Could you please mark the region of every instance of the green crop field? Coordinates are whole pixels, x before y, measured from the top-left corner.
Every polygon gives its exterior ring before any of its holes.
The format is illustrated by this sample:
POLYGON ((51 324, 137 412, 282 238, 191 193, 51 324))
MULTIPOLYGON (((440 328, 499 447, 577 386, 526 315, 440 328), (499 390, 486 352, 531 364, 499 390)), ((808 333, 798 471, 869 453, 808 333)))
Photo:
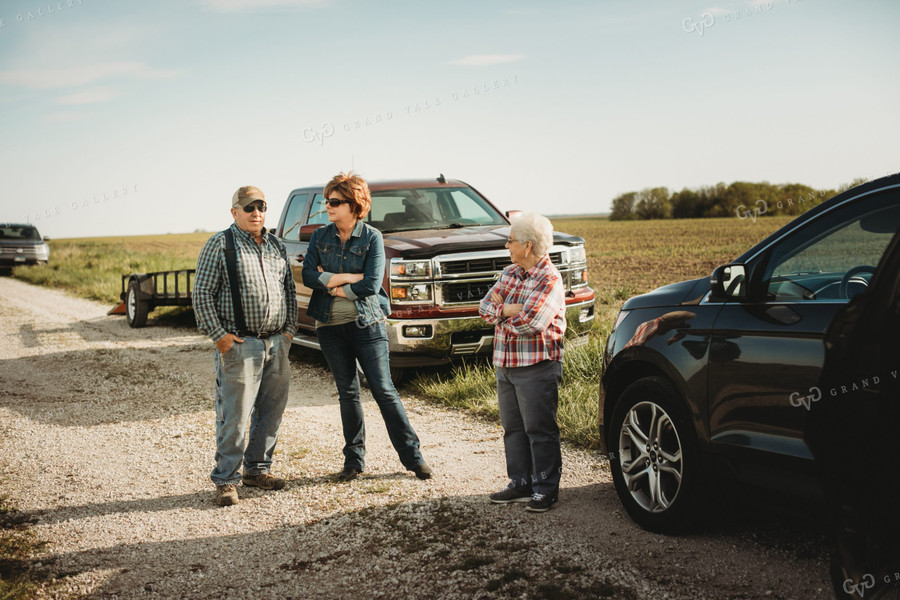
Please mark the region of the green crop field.
MULTIPOLYGON (((756 220, 734 218, 611 222, 604 218, 556 218, 553 225, 559 230, 586 238, 590 284, 597 294, 595 323, 586 344, 566 351, 559 415, 563 438, 585 447, 597 447, 596 400, 602 365, 603 344, 620 306, 627 298, 665 284, 709 275, 715 267, 728 262, 791 220, 791 217, 769 217, 756 220)), ((33 283, 67 290, 84 297, 113 305, 119 301, 122 274, 193 268, 200 249, 211 233, 50 240, 51 263, 44 266, 14 268, 14 276, 33 283)), ((485 361, 471 361, 447 370, 424 373, 410 380, 404 387, 442 403, 496 419, 497 415, 493 370, 485 361)), ((169 308, 151 312, 151 319, 183 326, 192 326, 191 309, 169 308)))

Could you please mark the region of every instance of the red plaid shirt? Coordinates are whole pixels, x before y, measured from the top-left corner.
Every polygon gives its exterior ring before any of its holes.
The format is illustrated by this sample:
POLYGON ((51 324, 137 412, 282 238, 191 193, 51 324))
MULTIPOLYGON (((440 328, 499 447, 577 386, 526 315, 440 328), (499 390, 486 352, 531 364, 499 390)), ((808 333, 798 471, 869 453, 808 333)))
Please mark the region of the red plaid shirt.
POLYGON ((493 361, 496 366, 509 367, 520 367, 532 365, 545 360, 563 361, 563 339, 566 328, 564 286, 561 275, 548 256, 544 256, 539 263, 527 271, 515 264, 504 269, 498 280, 479 304, 480 316, 487 322, 495 325, 495 334, 493 346, 493 361), (523 309, 519 314, 509 317, 502 317, 503 304, 492 302, 491 297, 495 291, 509 304, 524 304, 523 309))

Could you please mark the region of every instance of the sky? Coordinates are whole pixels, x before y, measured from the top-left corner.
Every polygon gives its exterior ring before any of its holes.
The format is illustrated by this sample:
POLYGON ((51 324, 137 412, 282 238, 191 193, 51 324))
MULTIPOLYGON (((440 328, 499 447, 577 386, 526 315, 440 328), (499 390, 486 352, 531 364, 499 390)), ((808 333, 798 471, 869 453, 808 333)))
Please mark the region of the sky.
POLYGON ((502 210, 520 209, 555 215, 607 212, 616 195, 660 185, 675 190, 739 181, 798 182, 822 189, 900 171, 900 3, 895 0, 611 0, 596 1, 276 0, 0 0, 0 171, 4 192, 0 198, 0 221, 31 222, 47 237, 59 238, 217 231, 231 224, 230 197, 241 185, 256 185, 266 193, 273 226, 292 188, 326 183, 334 174, 352 169, 368 179, 448 177, 468 182, 502 210))

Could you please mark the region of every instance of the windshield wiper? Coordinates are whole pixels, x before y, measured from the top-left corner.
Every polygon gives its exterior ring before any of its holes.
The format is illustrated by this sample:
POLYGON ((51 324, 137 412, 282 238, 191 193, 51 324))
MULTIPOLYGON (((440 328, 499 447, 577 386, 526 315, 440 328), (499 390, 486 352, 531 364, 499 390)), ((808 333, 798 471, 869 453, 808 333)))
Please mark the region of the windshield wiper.
POLYGON ((433 227, 432 229, 444 229, 461 228, 476 225, 474 224, 468 224, 456 222, 457 223, 453 223, 437 227, 433 227))

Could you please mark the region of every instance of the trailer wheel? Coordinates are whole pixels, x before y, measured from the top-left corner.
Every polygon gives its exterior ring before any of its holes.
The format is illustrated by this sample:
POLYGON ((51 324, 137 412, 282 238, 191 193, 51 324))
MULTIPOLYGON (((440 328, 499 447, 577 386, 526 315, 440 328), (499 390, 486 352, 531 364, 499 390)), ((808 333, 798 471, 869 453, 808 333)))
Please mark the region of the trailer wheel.
POLYGON ((133 328, 140 328, 146 325, 147 318, 149 311, 149 302, 140 298, 139 284, 135 279, 129 282, 126 298, 126 316, 129 326, 133 328))

